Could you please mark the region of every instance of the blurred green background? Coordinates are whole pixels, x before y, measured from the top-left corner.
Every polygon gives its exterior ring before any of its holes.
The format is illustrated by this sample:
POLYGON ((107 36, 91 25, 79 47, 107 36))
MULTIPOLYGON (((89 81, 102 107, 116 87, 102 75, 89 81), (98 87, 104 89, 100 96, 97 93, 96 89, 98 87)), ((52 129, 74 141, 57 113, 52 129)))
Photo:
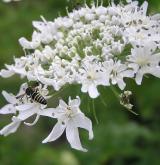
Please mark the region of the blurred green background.
MULTIPOLYGON (((48 135, 54 124, 54 120, 42 117, 37 124, 31 128, 23 125, 18 130, 16 133, 6 137, 0 137, 0 165, 160 165, 160 90, 160 80, 149 75, 149 78, 145 78, 141 86, 137 86, 134 81, 131 80, 127 81, 127 89, 133 90, 134 111, 140 114, 136 116, 126 110, 121 106, 111 90, 108 88, 99 88, 102 96, 94 100, 94 104, 99 124, 96 123, 93 113, 93 101, 86 95, 81 96, 83 104, 81 108, 86 115, 92 119, 95 137, 93 141, 89 141, 87 134, 84 130, 80 130, 82 144, 87 147, 89 151, 86 153, 81 152, 71 149, 64 135, 55 142, 45 144, 41 144, 41 141, 48 135)), ((65 15, 65 7, 69 5, 69 10, 76 6, 76 1, 72 1, 68 2, 64 0, 23 0, 20 2, 6 4, 0 1, 0 69, 3 69, 5 63, 12 63, 14 56, 18 57, 24 54, 18 43, 18 39, 23 36, 30 38, 31 34, 33 30, 32 25, 32 20, 40 20, 40 15, 42 15, 48 20, 52 20, 60 14, 65 15)), ((18 76, 14 76, 9 79, 4 79, 0 78, 0 91, 4 90, 15 93, 18 91, 19 85, 25 80, 21 80, 18 76)), ((51 104, 56 104, 59 97, 61 97, 66 100, 67 96, 70 95, 75 96, 81 87, 73 86, 55 98, 51 104)), ((160 0, 149 0, 149 12, 152 14, 156 13, 160 11, 160 0)), ((1 128, 10 122, 11 116, 0 115, 0 128, 1 128)), ((0 108, 6 103, 1 94, 0 97, 0 108)))

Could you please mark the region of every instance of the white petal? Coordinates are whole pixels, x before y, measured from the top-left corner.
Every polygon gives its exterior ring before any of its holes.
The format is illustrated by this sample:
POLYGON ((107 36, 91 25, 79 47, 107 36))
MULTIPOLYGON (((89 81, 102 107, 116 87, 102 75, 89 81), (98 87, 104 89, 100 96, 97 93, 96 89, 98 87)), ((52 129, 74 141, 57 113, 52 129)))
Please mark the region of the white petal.
POLYGON ((130 77, 130 78, 134 77, 134 72, 131 70, 126 70, 122 72, 123 77, 130 77))
POLYGON ((59 107, 64 108, 66 109, 68 106, 61 98, 59 101, 59 107))
POLYGON ((79 107, 80 105, 80 99, 77 95, 77 98, 69 101, 69 106, 74 107, 79 107))
POLYGON ((42 31, 46 28, 46 24, 44 22, 38 21, 33 21, 32 23, 34 27, 38 30, 42 31))
POLYGON ((124 81, 122 80, 124 79, 118 79, 117 82, 118 86, 122 91, 124 89, 126 85, 124 81))
POLYGON ((159 78, 160 78, 160 68, 158 68, 154 67, 156 68, 151 68, 149 72, 147 73, 149 73, 159 78))
POLYGON ((105 86, 109 86, 110 85, 109 78, 109 73, 105 75, 102 79, 99 84, 105 86))
POLYGON ((160 18, 160 14, 158 13, 159 14, 155 14, 151 16, 151 19, 154 20, 159 20, 160 18))
POLYGON ((46 108, 48 109, 44 109, 40 111, 39 111, 38 115, 39 114, 42 116, 47 116, 52 118, 56 118, 56 114, 58 113, 56 108, 46 108))
MULTIPOLYGON (((37 40, 38 41, 34 40, 36 41, 31 41, 31 42, 26 39, 26 38, 23 37, 19 39, 19 42, 21 46, 25 49, 33 49, 37 48, 40 44, 41 43, 37 40)), ((33 34, 34 34, 34 33, 33 32, 33 34)))
POLYGON ((2 94, 6 100, 10 103, 14 104, 18 102, 17 101, 14 95, 12 94, 7 93, 9 92, 3 91, 2 90, 2 94))
POLYGON ((6 105, 0 109, 0 114, 12 114, 16 113, 16 109, 12 104, 8 104, 6 105))
POLYGON ((13 120, 13 122, 12 122, 0 130, 0 134, 6 136, 12 133, 16 132, 21 123, 21 121, 19 120, 13 120))
POLYGON ((15 74, 12 70, 8 70, 2 69, 0 72, 0 76, 4 78, 7 78, 13 76, 15 74))
POLYGON ((92 140, 94 136, 93 133, 92 127, 92 123, 90 119, 84 116, 84 114, 83 114, 79 113, 81 114, 76 115, 73 119, 76 126, 77 127, 79 127, 85 129, 89 132, 89 139, 92 140))
POLYGON ((88 91, 88 84, 84 84, 83 82, 81 89, 82 92, 85 93, 88 91))
POLYGON ((26 49, 31 49, 30 42, 27 40, 25 40, 27 39, 23 37, 19 39, 19 42, 22 47, 26 49))
POLYGON ((146 16, 148 6, 148 2, 147 1, 143 1, 145 2, 141 5, 140 10, 144 16, 145 14, 146 16))
POLYGON ((99 96, 99 93, 95 85, 93 84, 89 86, 88 91, 89 95, 91 98, 95 98, 99 96))
POLYGON ((66 135, 67 139, 70 144, 72 148, 83 151, 83 152, 87 152, 87 149, 83 148, 80 141, 78 129, 77 127, 74 127, 72 121, 71 123, 69 122, 66 128, 66 135))
POLYGON ((20 111, 23 111, 32 109, 35 105, 34 103, 27 103, 25 104, 24 104, 16 106, 16 109, 20 111))
POLYGON ((19 115, 17 117, 18 119, 23 120, 24 120, 35 114, 37 114, 35 113, 39 110, 33 108, 33 109, 22 111, 20 111, 19 115))
POLYGON ((141 85, 142 80, 143 76, 142 74, 138 73, 137 72, 136 77, 135 79, 137 84, 140 85, 141 85))
POLYGON ((118 84, 117 83, 117 77, 113 76, 111 79, 111 83, 114 85, 118 84))
POLYGON ((46 139, 43 140, 42 143, 46 143, 49 142, 54 141, 60 137, 63 133, 66 127, 66 126, 61 123, 62 122, 57 122, 53 128, 51 132, 46 139))
POLYGON ((40 82, 42 82, 44 84, 48 85, 52 85, 53 83, 53 79, 42 77, 44 76, 37 76, 40 82))
POLYGON ((41 115, 37 114, 35 119, 32 123, 24 122, 24 124, 28 126, 32 126, 36 124, 38 121, 40 117, 40 116, 41 115))
POLYGON ((28 86, 28 84, 27 83, 23 83, 20 87, 19 91, 17 95, 18 96, 24 94, 26 89, 28 86))
POLYGON ((13 67, 13 71, 16 73, 21 75, 24 76, 26 75, 26 71, 25 68, 19 68, 13 67))

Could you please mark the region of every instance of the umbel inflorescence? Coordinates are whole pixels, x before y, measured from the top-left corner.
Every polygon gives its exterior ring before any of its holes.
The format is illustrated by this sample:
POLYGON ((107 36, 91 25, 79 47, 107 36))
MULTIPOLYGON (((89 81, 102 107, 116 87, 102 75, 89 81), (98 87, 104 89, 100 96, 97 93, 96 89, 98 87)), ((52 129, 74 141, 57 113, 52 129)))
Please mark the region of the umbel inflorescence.
MULTIPOLYGON (((6 78, 10 77, 15 74, 19 74, 21 78, 27 78, 29 82, 34 81, 41 83, 33 89, 32 94, 36 92, 45 99, 53 99, 48 94, 48 86, 53 87, 53 90, 58 91, 67 84, 81 84, 81 93, 87 93, 92 99, 97 98, 100 94, 97 88, 99 86, 118 86, 120 90, 124 90, 125 86, 124 78, 134 78, 137 85, 141 85, 144 74, 151 74, 160 78, 160 68, 159 64, 160 60, 160 14, 156 14, 152 16, 146 16, 148 4, 146 1, 139 7, 138 1, 127 1, 127 5, 121 4, 116 5, 112 2, 108 7, 98 6, 94 4, 90 7, 86 5, 69 13, 66 17, 59 17, 53 21, 46 21, 43 17, 41 21, 33 21, 34 30, 31 41, 23 37, 18 40, 26 55, 19 58, 14 58, 14 64, 10 65, 5 65, 6 69, 2 69, 0 73, 1 77, 6 78)), ((30 127, 35 124, 41 116, 46 116, 57 120, 56 124, 47 138, 43 140, 43 143, 53 141, 60 137, 65 130, 66 132, 66 137, 72 148, 84 151, 87 150, 81 146, 78 130, 79 127, 88 130, 89 134, 89 139, 93 138, 92 124, 90 119, 83 114, 80 109, 80 97, 78 96, 73 100, 69 97, 67 105, 63 100, 59 100, 59 105, 55 108, 49 108, 40 102, 38 96, 28 95, 25 93, 28 88, 28 83, 21 84, 19 93, 16 95, 10 94, 5 91, 1 92, 8 102, 7 106, 1 107, 0 114, 13 114, 12 122, 1 130, 0 133, 5 136, 15 132, 22 122, 30 127), (26 119, 36 114, 35 122, 27 124, 26 119)), ((127 97, 132 93, 127 91, 119 96, 122 99, 120 103, 130 110, 132 107, 127 97)))

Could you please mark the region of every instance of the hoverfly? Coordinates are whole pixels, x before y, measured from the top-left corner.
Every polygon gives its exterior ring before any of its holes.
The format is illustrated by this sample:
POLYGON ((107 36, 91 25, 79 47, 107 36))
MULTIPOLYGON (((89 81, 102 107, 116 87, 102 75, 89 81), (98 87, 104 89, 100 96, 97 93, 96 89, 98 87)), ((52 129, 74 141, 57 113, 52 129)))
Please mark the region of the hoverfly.
POLYGON ((39 84, 37 81, 36 85, 35 85, 32 87, 30 86, 25 89, 25 93, 16 97, 18 99, 24 97, 25 95, 31 99, 31 100, 44 105, 47 105, 47 102, 45 98, 38 92, 38 88, 36 88, 39 84))

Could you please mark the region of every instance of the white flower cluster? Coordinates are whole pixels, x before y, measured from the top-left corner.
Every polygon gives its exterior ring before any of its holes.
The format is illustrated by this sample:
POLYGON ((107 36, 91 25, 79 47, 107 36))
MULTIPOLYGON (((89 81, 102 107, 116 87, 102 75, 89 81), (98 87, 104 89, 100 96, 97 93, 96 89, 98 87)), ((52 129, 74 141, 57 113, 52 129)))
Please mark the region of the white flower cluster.
MULTIPOLYGON (((107 7, 92 5, 92 7, 85 6, 70 13, 65 17, 59 17, 53 21, 47 21, 43 18, 43 22, 37 21, 33 21, 34 30, 31 41, 30 41, 23 37, 19 39, 20 45, 24 48, 25 56, 14 59, 14 64, 10 65, 5 65, 7 69, 2 69, 0 72, 1 77, 7 78, 15 74, 19 74, 22 78, 26 77, 30 81, 38 81, 47 86, 52 86, 57 91, 67 84, 81 84, 81 91, 84 93, 88 93, 91 98, 95 98, 99 96, 99 93, 97 87, 101 85, 104 86, 117 85, 122 91, 126 85, 124 78, 130 78, 135 79, 136 83, 140 85, 145 74, 151 74, 160 78, 160 14, 156 14, 152 16, 146 16, 148 4, 146 1, 140 6, 138 5, 138 1, 127 1, 126 5, 121 4, 117 5, 113 3, 107 7)), ((74 100, 69 99, 69 103, 68 107, 62 100, 56 111, 50 114, 50 109, 45 110, 37 103, 30 103, 26 105, 22 103, 14 108, 15 103, 18 101, 14 99, 13 103, 6 97, 10 104, 9 105, 14 112, 18 110, 19 113, 17 117, 13 117, 13 123, 7 127, 1 130, 1 134, 7 135, 8 133, 15 132, 21 121, 36 113, 37 115, 36 122, 40 115, 46 115, 53 118, 58 118, 58 122, 48 137, 43 142, 53 141, 59 137, 63 132, 66 129, 67 138, 73 148, 79 149, 84 151, 80 143, 77 127, 81 127, 87 129, 90 133, 90 139, 93 137, 92 132, 92 128, 90 120, 83 115, 79 110, 80 99, 78 98, 74 100), (73 117, 77 121, 67 120, 73 117), (38 107, 30 108, 34 105, 38 107), (22 113, 24 112, 28 113, 28 115, 22 113)), ((3 114, 6 111, 0 110, 3 114)), ((6 96, 6 95, 3 91, 3 95, 6 96)))
POLYGON ((27 77, 29 81, 32 80, 39 81, 44 84, 52 86, 56 91, 66 84, 71 84, 75 83, 82 84, 81 92, 88 92, 91 98, 96 98, 99 94, 97 90, 98 85, 108 86, 117 84, 122 91, 125 87, 124 77, 135 78, 137 84, 141 84, 142 80, 144 74, 151 74, 160 78, 160 69, 159 65, 160 57, 159 51, 160 43, 160 15, 146 16, 148 3, 144 2, 140 8, 137 3, 139 2, 135 1, 125 5, 117 5, 113 4, 108 7, 99 6, 95 8, 94 4, 91 8, 87 6, 78 10, 75 10, 66 17, 60 17, 52 21, 43 20, 43 22, 33 21, 33 26, 36 28, 32 35, 32 40, 30 41, 23 37, 18 40, 26 53, 25 55, 20 58, 14 58, 15 64, 11 65, 6 65, 7 70, 1 69, 1 77, 9 77, 14 74, 18 74, 22 77, 27 77))

